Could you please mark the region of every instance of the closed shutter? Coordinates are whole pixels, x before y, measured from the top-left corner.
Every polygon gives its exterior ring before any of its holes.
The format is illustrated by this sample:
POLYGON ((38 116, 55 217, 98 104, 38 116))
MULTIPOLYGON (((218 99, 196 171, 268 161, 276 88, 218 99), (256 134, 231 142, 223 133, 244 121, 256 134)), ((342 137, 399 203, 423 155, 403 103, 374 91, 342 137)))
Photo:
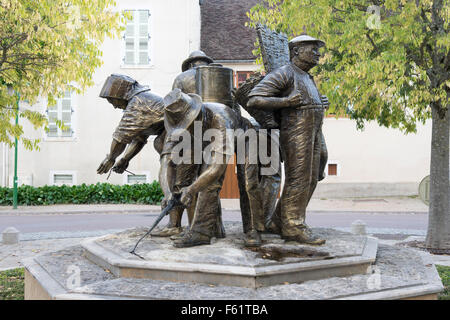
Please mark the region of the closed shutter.
POLYGON ((124 37, 125 43, 125 54, 124 61, 125 65, 146 65, 150 64, 149 43, 150 36, 149 33, 149 20, 150 14, 149 10, 134 10, 129 12, 131 13, 132 17, 127 23, 126 29, 124 37))
POLYGON ((72 95, 70 91, 66 91, 63 97, 57 100, 56 104, 47 108, 48 120, 48 126, 47 137, 52 138, 65 137, 65 138, 73 136, 73 121, 72 117, 73 109, 73 99, 72 95), (59 128, 56 121, 63 121, 63 129, 59 128))
POLYGON ((64 129, 61 130, 61 137, 71 137, 73 132, 72 129, 72 102, 71 95, 70 91, 66 91, 64 97, 60 100, 61 106, 61 119, 63 123, 64 129))
POLYGON ((337 164, 328 164, 328 175, 331 176, 337 176, 337 164))
POLYGON ((48 127, 47 136, 50 137, 58 137, 58 127, 56 122, 58 119, 58 106, 56 105, 52 105, 54 106, 49 106, 47 110, 48 116, 48 127))

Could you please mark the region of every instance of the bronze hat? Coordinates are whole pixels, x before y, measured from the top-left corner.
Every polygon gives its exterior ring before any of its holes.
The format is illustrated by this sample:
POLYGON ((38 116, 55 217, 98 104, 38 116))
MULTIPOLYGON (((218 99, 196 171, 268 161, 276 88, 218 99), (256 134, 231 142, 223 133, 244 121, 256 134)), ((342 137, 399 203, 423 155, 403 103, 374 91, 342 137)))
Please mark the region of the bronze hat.
POLYGON ((305 34, 306 35, 301 35, 289 41, 289 49, 300 43, 318 43, 319 45, 319 47, 321 47, 325 46, 325 42, 321 40, 317 39, 305 34))
POLYGON ((182 72, 183 72, 189 69, 189 64, 194 61, 197 60, 203 60, 209 63, 213 63, 213 59, 207 56, 204 52, 199 50, 200 51, 195 51, 191 53, 187 59, 182 63, 182 72))
POLYGON ((194 93, 186 94, 179 89, 174 89, 164 97, 164 122, 166 130, 169 134, 176 129, 187 129, 194 122, 201 110, 202 106, 202 101, 201 97, 194 93))

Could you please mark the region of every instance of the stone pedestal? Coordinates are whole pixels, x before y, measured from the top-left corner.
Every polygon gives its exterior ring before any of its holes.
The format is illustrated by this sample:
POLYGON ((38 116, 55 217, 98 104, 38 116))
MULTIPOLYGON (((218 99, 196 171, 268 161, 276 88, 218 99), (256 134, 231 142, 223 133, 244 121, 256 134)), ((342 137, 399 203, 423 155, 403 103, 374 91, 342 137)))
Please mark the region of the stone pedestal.
POLYGON ((360 220, 357 220, 353 222, 351 227, 352 231, 353 234, 358 235, 366 235, 367 233, 366 228, 367 230, 367 224, 364 222, 360 220))
POLYGON ((13 227, 9 227, 2 232, 2 243, 5 245, 19 244, 19 237, 20 233, 17 229, 13 227))
POLYGON ((435 269, 428 256, 415 250, 378 245, 375 238, 336 231, 331 229, 315 229, 316 233, 328 241, 322 246, 309 246, 286 242, 274 235, 263 235, 263 247, 250 249, 243 246, 240 224, 227 224, 227 238, 213 241, 211 245, 180 249, 174 247, 168 238, 146 238, 136 251, 142 258, 129 253, 138 239, 144 234, 145 229, 139 228, 87 241, 80 245, 25 261, 26 269, 26 297, 32 299, 189 299, 262 299, 395 299, 425 297, 435 297, 443 288, 435 269))

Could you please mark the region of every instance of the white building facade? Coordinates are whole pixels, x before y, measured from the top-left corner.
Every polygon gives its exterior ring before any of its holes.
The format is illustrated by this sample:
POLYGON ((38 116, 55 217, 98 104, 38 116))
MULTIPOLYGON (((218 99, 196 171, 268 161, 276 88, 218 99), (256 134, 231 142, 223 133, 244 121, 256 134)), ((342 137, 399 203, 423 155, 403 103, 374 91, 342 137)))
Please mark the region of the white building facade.
MULTIPOLYGON (((107 182, 107 175, 97 176, 96 169, 109 151, 113 132, 120 120, 122 112, 114 108, 104 99, 98 97, 105 79, 112 73, 125 74, 150 87, 154 93, 163 96, 171 90, 173 80, 181 71, 181 64, 192 51, 201 49, 201 11, 205 1, 193 0, 118 0, 116 11, 130 10, 134 14, 121 39, 107 39, 102 46, 104 64, 94 74, 95 85, 87 90, 83 95, 74 95, 69 92, 54 106, 48 106, 44 98, 31 108, 48 113, 50 131, 35 130, 24 122, 25 134, 29 137, 41 139, 40 151, 28 151, 19 145, 18 168, 19 183, 36 186, 66 184, 71 185, 104 182, 119 184, 142 182, 151 182, 158 179, 159 158, 150 141, 132 161, 128 169, 137 176, 112 174, 107 182), (64 120, 67 130, 61 130, 56 125, 56 119, 64 120)), ((344 118, 325 118, 323 128, 329 155, 328 177, 320 183, 315 196, 322 197, 416 195, 420 181, 430 173, 431 123, 418 126, 417 134, 403 135, 399 130, 383 128, 370 122, 364 131, 357 131, 355 122, 344 118)), ((1 186, 11 187, 14 167, 14 151, 1 144, 0 173, 1 186)), ((259 67, 250 60, 218 60, 235 71, 236 83, 242 74, 256 71, 259 67)), ((31 107, 22 102, 21 107, 31 107)))

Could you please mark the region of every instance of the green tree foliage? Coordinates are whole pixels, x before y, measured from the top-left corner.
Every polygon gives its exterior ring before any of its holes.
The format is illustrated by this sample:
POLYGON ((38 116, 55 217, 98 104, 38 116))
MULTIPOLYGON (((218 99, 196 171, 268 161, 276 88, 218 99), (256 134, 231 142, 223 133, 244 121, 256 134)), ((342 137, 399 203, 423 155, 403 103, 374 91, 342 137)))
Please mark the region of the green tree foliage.
MULTIPOLYGON (((123 28, 120 22, 125 17, 116 12, 112 12, 110 8, 116 4, 114 0, 8 0, 0 0, 0 141, 12 146, 15 136, 29 149, 37 148, 38 140, 30 140, 23 136, 23 129, 21 125, 17 126, 10 120, 16 116, 15 106, 16 96, 11 94, 11 89, 20 94, 21 99, 33 104, 39 96, 48 97, 50 105, 67 90, 80 93, 93 84, 92 77, 94 70, 102 64, 100 46, 106 37, 113 37, 119 35, 123 28)), ((45 115, 32 110, 19 110, 19 116, 29 121, 36 128, 46 125, 45 115)))
POLYGON ((415 132, 417 122, 422 122, 431 117, 430 105, 434 105, 443 114, 447 108, 447 96, 450 89, 449 73, 450 59, 449 53, 450 41, 448 24, 450 11, 448 0, 435 1, 429 0, 412 1, 408 0, 284 0, 266 0, 248 13, 251 28, 259 23, 264 24, 291 37, 305 32, 326 42, 326 48, 320 66, 313 71, 317 76, 321 91, 327 94, 336 114, 341 115, 348 114, 357 121, 358 127, 363 128, 365 120, 376 120, 381 126, 399 128, 405 132, 415 132))
POLYGON ((431 176, 429 218, 426 246, 430 250, 438 252, 450 252, 450 186, 449 177, 450 119, 448 103, 450 91, 450 54, 449 19, 450 13, 449 0, 266 0, 248 13, 251 28, 261 23, 292 36, 305 32, 325 41, 326 47, 320 66, 314 70, 321 91, 328 96, 333 110, 337 116, 346 114, 356 121, 358 127, 363 128, 366 121, 377 121, 379 125, 396 128, 406 133, 416 132, 416 124, 432 118, 431 160, 430 171, 431 176))

